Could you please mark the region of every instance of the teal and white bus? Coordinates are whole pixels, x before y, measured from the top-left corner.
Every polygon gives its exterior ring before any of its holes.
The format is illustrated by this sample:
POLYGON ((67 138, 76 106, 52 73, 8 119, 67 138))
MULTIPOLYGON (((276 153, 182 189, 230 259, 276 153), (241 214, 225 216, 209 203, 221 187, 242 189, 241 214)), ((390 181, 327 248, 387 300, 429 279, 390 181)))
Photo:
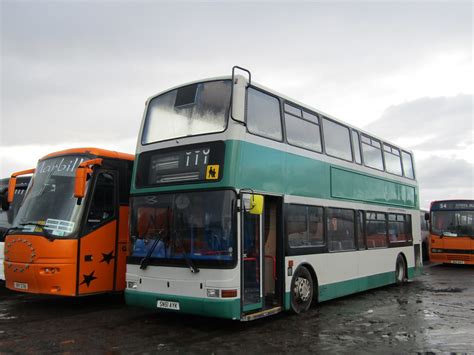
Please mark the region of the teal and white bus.
POLYGON ((147 99, 139 136, 131 190, 131 249, 126 272, 126 303, 161 310, 240 320, 250 320, 289 310, 298 313, 306 311, 311 304, 394 283, 401 284, 415 276, 422 269, 418 191, 412 153, 373 135, 351 126, 320 111, 253 82, 247 70, 234 66, 231 76, 196 81, 169 89, 147 99))

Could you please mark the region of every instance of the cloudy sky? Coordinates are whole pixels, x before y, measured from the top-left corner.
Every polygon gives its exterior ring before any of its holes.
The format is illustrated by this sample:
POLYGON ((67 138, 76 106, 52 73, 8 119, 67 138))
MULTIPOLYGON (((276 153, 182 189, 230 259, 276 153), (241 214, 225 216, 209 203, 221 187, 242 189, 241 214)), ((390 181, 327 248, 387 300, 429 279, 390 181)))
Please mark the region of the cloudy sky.
POLYGON ((427 2, 304 2, 149 2, 127 1, 1 1, 1 68, 0 177, 7 177, 11 172, 33 167, 40 156, 61 149, 80 146, 96 146, 133 153, 146 98, 171 86, 196 79, 229 74, 233 64, 250 68, 256 81, 414 151, 421 194, 421 206, 427 208, 431 200, 449 198, 474 198, 473 89, 473 5, 471 1, 427 2))

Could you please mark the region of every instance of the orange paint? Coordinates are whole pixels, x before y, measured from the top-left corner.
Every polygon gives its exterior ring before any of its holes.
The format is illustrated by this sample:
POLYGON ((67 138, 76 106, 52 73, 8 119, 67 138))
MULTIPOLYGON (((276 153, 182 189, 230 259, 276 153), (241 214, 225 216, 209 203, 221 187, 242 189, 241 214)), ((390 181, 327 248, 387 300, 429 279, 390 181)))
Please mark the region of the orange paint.
POLYGON ((14 283, 20 283, 28 285, 28 289, 22 289, 21 291, 30 293, 43 294, 55 294, 69 296, 75 296, 76 290, 77 240, 58 240, 50 241, 46 238, 35 235, 14 235, 7 236, 5 244, 5 271, 6 287, 15 290, 19 290, 18 287, 14 287, 14 283), (52 271, 53 268, 55 273, 47 271, 52 271))
POLYGON ((436 235, 430 234, 430 240, 429 257, 431 262, 462 264, 467 264, 474 265, 474 254, 463 253, 460 251, 470 251, 474 250, 474 240, 469 237, 441 237, 436 235), (434 253, 433 254, 432 249, 444 249, 452 252, 434 253))
MULTIPOLYGON (((128 254, 129 233, 128 222, 129 206, 124 204, 129 192, 128 184, 124 183, 131 175, 133 155, 115 152, 96 148, 78 148, 52 153, 39 160, 65 155, 84 154, 95 156, 93 159, 83 162, 78 170, 90 175, 88 194, 84 188, 81 201, 84 217, 75 220, 78 227, 77 232, 69 238, 48 232, 50 239, 44 235, 44 226, 49 216, 41 217, 45 219, 37 222, 41 226, 32 227, 31 231, 13 232, 5 237, 5 269, 6 287, 16 291, 38 294, 51 294, 65 296, 76 296, 119 291, 123 291, 125 287, 126 258, 128 254), (110 205, 103 205, 103 194, 111 191, 110 205), (99 176, 109 176, 106 180, 106 185, 99 185, 99 176), (95 193, 99 186, 105 186, 94 201, 95 193), (96 202, 100 213, 92 209, 96 202), (117 160, 127 161, 127 164, 117 162, 117 160), (111 210, 100 210, 107 207, 111 210)), ((17 173, 15 174, 33 173, 35 169, 17 173)), ((18 175, 12 176, 13 180, 18 175)), ((51 230, 50 226, 45 230, 51 230)))

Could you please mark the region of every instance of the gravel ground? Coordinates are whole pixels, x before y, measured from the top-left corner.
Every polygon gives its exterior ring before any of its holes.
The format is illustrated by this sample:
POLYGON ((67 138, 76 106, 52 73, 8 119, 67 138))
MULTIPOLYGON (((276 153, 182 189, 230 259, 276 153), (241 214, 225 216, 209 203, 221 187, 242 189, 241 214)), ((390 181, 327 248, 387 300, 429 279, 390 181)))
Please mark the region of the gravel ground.
POLYGON ((12 292, 0 286, 0 353, 50 353, 105 352, 141 353, 162 351, 166 352, 207 353, 277 352, 382 353, 404 353, 443 352, 474 353, 474 267, 452 265, 427 265, 421 277, 401 287, 390 286, 323 303, 302 315, 296 316, 286 313, 260 320, 246 323, 175 314, 162 314, 145 309, 124 306, 122 295, 107 295, 75 299, 40 297, 12 292))

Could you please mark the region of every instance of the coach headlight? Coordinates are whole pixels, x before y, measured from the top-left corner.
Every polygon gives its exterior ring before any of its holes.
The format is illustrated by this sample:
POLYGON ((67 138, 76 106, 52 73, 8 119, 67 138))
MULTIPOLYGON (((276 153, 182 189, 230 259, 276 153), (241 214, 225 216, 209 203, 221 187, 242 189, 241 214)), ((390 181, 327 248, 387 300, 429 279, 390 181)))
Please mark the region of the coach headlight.
POLYGON ((434 253, 442 253, 443 252, 442 249, 436 249, 435 248, 431 249, 431 252, 434 253))

